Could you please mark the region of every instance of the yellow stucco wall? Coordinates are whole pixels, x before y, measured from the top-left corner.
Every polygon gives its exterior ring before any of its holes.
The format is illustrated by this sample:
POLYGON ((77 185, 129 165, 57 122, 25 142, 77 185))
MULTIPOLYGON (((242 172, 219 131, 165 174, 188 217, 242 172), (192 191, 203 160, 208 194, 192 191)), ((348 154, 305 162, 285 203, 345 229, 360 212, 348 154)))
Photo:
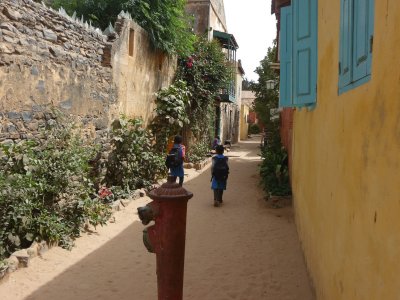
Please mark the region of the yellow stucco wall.
POLYGON ((241 105, 240 118, 240 140, 246 140, 248 136, 248 126, 247 119, 250 110, 248 105, 244 104, 241 105))
POLYGON ((399 0, 375 1, 375 16, 374 45, 372 63, 372 80, 339 96, 337 91, 338 83, 339 37, 340 19, 340 1, 320 0, 318 11, 318 85, 317 106, 313 111, 297 110, 294 116, 293 150, 293 188, 296 219, 309 270, 315 286, 318 299, 346 299, 357 300, 400 299, 400 81, 400 4, 399 0))
POLYGON ((176 57, 169 56, 154 48, 151 44, 148 34, 138 25, 134 21, 130 21, 125 24, 120 35, 119 44, 114 44, 112 57, 113 75, 114 81, 118 88, 119 108, 119 112, 130 117, 139 117, 143 119, 146 126, 153 117, 155 106, 155 93, 161 88, 169 86, 174 78, 176 67, 176 57), (133 43, 133 51, 130 56, 129 49, 130 43, 133 43))

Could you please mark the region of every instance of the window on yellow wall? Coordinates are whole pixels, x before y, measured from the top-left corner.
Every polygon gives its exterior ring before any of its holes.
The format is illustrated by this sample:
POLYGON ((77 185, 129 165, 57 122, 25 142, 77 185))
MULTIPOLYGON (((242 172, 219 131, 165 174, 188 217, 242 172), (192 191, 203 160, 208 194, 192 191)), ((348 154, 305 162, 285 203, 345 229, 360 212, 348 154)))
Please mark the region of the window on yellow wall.
POLYGON ((163 53, 162 52, 158 52, 157 57, 157 63, 158 71, 162 71, 162 69, 164 62, 165 57, 163 53))
POLYGON ((374 4, 375 0, 341 0, 340 40, 339 75, 339 94, 358 86, 370 80, 371 74, 372 53, 373 47, 374 11, 374 4))
POLYGON ((131 56, 132 57, 134 53, 134 30, 132 29, 130 29, 129 36, 129 56, 131 56))
POLYGON ((279 107, 308 107, 313 108, 316 104, 317 90, 318 56, 318 0, 292 0, 290 5, 281 8, 281 14, 280 43, 279 47, 280 51, 280 92, 279 107))

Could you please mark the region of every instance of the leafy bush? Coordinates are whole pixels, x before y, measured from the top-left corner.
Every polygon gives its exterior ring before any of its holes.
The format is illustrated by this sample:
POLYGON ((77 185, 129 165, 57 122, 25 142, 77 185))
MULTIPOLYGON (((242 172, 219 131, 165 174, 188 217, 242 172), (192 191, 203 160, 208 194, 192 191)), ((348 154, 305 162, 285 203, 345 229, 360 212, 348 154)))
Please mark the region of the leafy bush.
POLYGON ((185 82, 181 80, 177 80, 175 83, 166 88, 160 90, 157 94, 156 104, 157 106, 155 110, 156 115, 151 124, 151 128, 156 137, 157 147, 160 152, 166 149, 169 137, 173 136, 180 132, 185 124, 189 124, 190 122, 186 111, 190 103, 189 101, 190 93, 185 82))
POLYGON ((209 151, 209 144, 204 142, 200 142, 192 145, 188 150, 186 156, 187 161, 193 163, 198 163, 202 162, 207 155, 209 151))
POLYGON ((105 224, 110 215, 110 208, 96 197, 92 182, 89 178, 89 167, 88 162, 95 154, 96 149, 84 145, 78 133, 74 133, 72 127, 56 126, 44 132, 46 139, 41 142, 28 141, 22 142, 17 145, 2 145, 2 158, 0 162, 0 224, 0 259, 6 257, 17 249, 28 247, 35 240, 43 240, 53 243, 57 243, 68 248, 72 246, 73 239, 79 235, 81 226, 87 221, 95 226, 105 224))
POLYGON ((154 141, 153 137, 149 131, 143 128, 141 119, 127 119, 123 117, 118 120, 114 121, 112 131, 112 138, 111 142, 113 146, 113 150, 109 156, 107 168, 106 182, 107 186, 118 186, 124 191, 128 192, 133 189, 151 186, 155 180, 166 174, 165 159, 163 154, 154 150, 154 141))
POLYGON ((271 140, 266 141, 265 145, 262 149, 262 158, 263 160, 260 168, 261 182, 264 189, 269 195, 282 196, 290 195, 291 191, 288 166, 288 156, 286 150, 281 145, 279 133, 279 127, 275 124, 272 130, 272 135, 271 140))
POLYGON ((164 1, 135 0, 51 0, 51 6, 55 8, 64 7, 69 14, 72 14, 75 10, 78 16, 83 16, 97 26, 104 30, 110 23, 114 24, 117 19, 118 14, 123 10, 130 12, 134 20, 147 31, 154 46, 170 54, 181 54, 186 55, 190 53, 193 47, 194 35, 190 29, 190 19, 185 13, 186 0, 162 0, 164 1))
POLYGON ((221 50, 220 44, 216 41, 209 41, 203 37, 198 37, 194 45, 194 51, 189 57, 181 56, 178 62, 177 78, 186 82, 191 95, 190 100, 190 105, 187 110, 189 118, 191 122, 190 129, 198 140, 206 141, 213 137, 215 133, 213 129, 210 125, 214 120, 215 101, 219 96, 221 90, 225 88, 231 79, 231 66, 227 65, 225 54, 221 50))
POLYGON ((260 129, 259 125, 257 124, 252 124, 249 128, 249 134, 259 134, 261 130, 260 129))
POLYGON ((195 39, 195 35, 191 32, 190 27, 191 20, 185 12, 186 0, 166 0, 158 1, 138 0, 132 1, 126 1, 124 6, 132 15, 133 19, 148 32, 152 41, 156 48, 160 49, 170 54, 188 55, 192 50, 193 48, 193 43, 195 39))

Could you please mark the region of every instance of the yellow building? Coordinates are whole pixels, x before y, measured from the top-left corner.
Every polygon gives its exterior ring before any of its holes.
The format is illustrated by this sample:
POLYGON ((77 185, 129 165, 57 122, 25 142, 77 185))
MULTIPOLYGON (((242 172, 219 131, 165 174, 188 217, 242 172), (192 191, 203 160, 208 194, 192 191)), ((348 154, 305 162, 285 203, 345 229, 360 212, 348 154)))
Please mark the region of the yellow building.
POLYGON ((248 136, 248 118, 250 110, 249 106, 247 104, 243 103, 241 104, 240 117, 240 140, 246 140, 248 136))
POLYGON ((249 122, 249 116, 251 108, 256 97, 254 92, 246 90, 243 90, 241 96, 241 102, 240 123, 240 140, 246 140, 248 136, 249 122))
POLYGON ((275 0, 273 4, 273 12, 277 14, 280 28, 281 107, 295 107, 293 131, 293 162, 292 177, 294 204, 297 224, 310 274, 313 281, 318 299, 330 299, 361 300, 400 299, 400 217, 400 62, 398 51, 400 44, 400 1, 312 0, 308 1, 292 0, 290 6, 280 7, 288 2, 275 0))

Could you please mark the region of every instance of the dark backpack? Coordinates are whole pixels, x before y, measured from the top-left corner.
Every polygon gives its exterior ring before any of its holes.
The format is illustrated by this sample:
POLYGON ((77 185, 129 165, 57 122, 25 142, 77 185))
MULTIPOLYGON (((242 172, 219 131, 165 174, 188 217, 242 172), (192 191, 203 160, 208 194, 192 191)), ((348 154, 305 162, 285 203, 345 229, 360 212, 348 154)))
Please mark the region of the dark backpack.
POLYGON ((219 181, 223 181, 227 179, 228 177, 229 171, 229 167, 227 163, 227 159, 226 157, 220 158, 214 157, 213 159, 215 160, 213 168, 213 173, 212 175, 215 179, 219 181))
POLYGON ((173 147, 167 156, 165 163, 167 167, 168 168, 172 168, 180 166, 183 162, 182 157, 180 157, 179 152, 180 147, 173 147))

